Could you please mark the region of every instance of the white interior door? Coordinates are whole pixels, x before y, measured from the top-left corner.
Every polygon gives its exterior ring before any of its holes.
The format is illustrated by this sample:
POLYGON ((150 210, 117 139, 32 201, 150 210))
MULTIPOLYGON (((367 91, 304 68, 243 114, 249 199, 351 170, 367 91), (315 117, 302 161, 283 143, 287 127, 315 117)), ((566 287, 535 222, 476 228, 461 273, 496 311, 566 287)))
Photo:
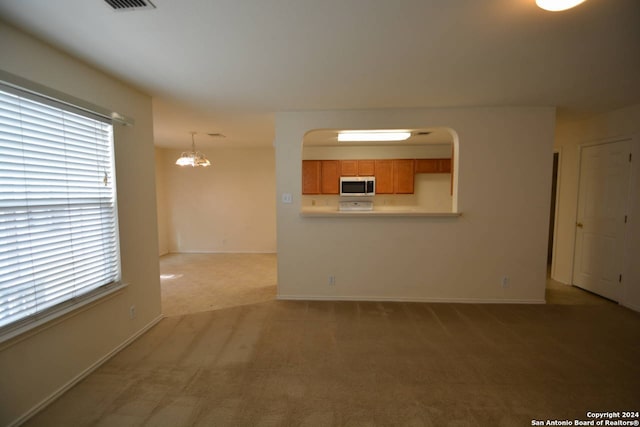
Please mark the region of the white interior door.
POLYGON ((630 160, 631 140, 603 144, 583 147, 581 151, 580 177, 573 278, 575 285, 618 302, 621 276, 623 267, 624 241, 630 174, 630 160))

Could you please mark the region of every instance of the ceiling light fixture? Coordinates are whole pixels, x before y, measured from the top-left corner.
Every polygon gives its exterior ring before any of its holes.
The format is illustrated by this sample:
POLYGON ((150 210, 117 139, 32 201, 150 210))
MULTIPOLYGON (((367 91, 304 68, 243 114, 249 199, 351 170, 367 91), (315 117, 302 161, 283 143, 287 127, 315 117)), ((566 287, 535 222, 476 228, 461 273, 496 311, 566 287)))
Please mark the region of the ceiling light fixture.
POLYGON ((582 3, 587 0, 536 0, 536 4, 541 8, 548 11, 561 11, 569 9, 574 7, 582 3))
POLYGON ((202 152, 196 151, 195 147, 194 136, 197 132, 190 132, 192 141, 192 148, 191 152, 183 152, 180 157, 176 161, 176 165, 183 166, 202 167, 206 167, 211 165, 210 161, 206 157, 202 152))
POLYGON ((408 131, 402 130, 377 130, 373 131, 356 130, 352 131, 342 131, 338 132, 338 142, 369 142, 392 141, 403 141, 409 138, 412 134, 408 131))

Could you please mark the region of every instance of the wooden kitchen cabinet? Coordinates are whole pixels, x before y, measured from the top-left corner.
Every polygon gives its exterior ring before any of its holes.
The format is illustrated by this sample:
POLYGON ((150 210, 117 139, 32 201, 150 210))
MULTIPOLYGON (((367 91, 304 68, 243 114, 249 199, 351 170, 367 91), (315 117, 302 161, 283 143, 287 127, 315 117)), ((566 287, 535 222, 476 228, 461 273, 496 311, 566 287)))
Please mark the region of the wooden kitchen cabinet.
POLYGON ((412 194, 414 191, 414 159, 400 159, 388 160, 384 160, 375 160, 376 194, 412 194))
POLYGON ((375 173, 376 183, 375 194, 393 194, 394 190, 393 169, 393 160, 374 160, 375 168, 375 173))
POLYGON ((302 160, 302 194, 310 195, 319 194, 339 194, 340 165, 340 161, 336 160, 302 160))
POLYGON ((322 194, 339 194, 340 170, 340 161, 336 160, 322 160, 320 165, 321 169, 321 187, 320 189, 322 194))
POLYGON ((340 160, 340 176, 375 176, 375 160, 340 160))
POLYGON ((439 173, 450 173, 452 172, 451 161, 453 159, 438 159, 439 161, 439 173))
POLYGON ((361 176, 375 176, 375 161, 373 160, 358 160, 358 175, 361 176))
POLYGON ((376 194, 413 194, 415 190, 415 173, 451 173, 451 159, 381 159, 377 160, 303 160, 302 182, 302 194, 340 194, 340 176, 376 176, 376 194))
POLYGON ((393 163, 393 189, 395 194, 414 194, 414 159, 397 159, 392 161, 393 163))
POLYGON ((321 160, 302 160, 302 194, 320 194, 321 190, 321 183, 320 179, 321 175, 321 160))
POLYGON ((437 173, 438 169, 438 159, 416 159, 415 164, 415 173, 437 173))
POLYGON ((340 175, 343 176, 357 176, 358 174, 358 160, 341 160, 340 163, 340 175))
POLYGON ((415 159, 415 173, 451 173, 451 159, 415 159))

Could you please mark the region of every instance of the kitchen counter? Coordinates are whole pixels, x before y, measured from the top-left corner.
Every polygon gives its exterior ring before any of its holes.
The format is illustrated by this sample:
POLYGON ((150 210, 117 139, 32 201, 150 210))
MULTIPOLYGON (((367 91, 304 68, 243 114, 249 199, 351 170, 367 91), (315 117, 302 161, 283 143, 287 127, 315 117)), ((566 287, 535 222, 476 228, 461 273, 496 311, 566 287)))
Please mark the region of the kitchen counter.
POLYGON ((352 211, 341 211, 334 207, 304 207, 300 212, 301 217, 391 217, 458 217, 463 214, 460 212, 442 212, 424 211, 416 208, 400 207, 376 207, 372 210, 352 211))

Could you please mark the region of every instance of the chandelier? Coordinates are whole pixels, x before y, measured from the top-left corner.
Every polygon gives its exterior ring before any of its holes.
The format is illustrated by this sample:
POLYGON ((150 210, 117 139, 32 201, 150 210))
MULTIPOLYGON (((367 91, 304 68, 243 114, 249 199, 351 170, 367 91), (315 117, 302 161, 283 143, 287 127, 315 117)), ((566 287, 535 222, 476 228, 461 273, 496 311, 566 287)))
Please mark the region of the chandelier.
POLYGON ((202 167, 206 167, 211 165, 210 161, 206 157, 202 152, 196 151, 195 147, 194 136, 197 132, 190 132, 192 141, 192 148, 190 152, 182 152, 180 156, 176 161, 176 165, 183 166, 202 167))

